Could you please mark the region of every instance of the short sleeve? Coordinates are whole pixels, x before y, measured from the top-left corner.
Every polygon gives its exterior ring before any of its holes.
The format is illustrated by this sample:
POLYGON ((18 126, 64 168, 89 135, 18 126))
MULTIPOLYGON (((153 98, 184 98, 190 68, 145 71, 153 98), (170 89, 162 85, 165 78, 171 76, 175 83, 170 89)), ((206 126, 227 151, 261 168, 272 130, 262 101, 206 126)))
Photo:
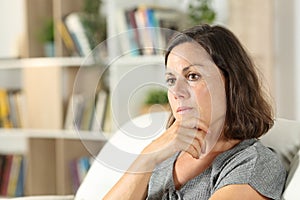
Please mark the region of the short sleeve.
POLYGON ((284 187, 286 177, 286 173, 285 169, 278 156, 268 148, 264 147, 261 143, 257 143, 250 148, 248 148, 236 155, 228 162, 223 166, 224 168, 216 179, 215 188, 211 191, 213 192, 227 185, 238 184, 248 184, 254 189, 261 194, 271 199, 276 199, 280 200, 284 187))

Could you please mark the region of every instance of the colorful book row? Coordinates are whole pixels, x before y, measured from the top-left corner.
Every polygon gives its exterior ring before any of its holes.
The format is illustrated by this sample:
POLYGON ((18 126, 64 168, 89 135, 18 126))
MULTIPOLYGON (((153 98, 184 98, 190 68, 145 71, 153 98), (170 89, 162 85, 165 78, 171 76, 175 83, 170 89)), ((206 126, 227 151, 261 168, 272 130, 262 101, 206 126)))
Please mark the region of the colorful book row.
POLYGON ((81 94, 73 94, 69 101, 65 122, 65 129, 90 130, 88 131, 99 131, 103 130, 105 121, 105 117, 108 107, 108 91, 102 90, 98 92, 95 98, 88 98, 81 94))
POLYGON ((178 30, 180 25, 178 20, 179 16, 179 12, 172 9, 166 8, 146 6, 139 6, 131 9, 124 10, 120 10, 117 14, 118 20, 118 32, 122 34, 119 38, 121 39, 122 51, 125 52, 129 52, 129 54, 134 56, 139 55, 157 55, 162 54, 169 36, 170 30, 178 30))
POLYGON ((12 197, 17 196, 15 197, 23 196, 24 192, 24 157, 21 155, 0 155, 0 195, 3 196, 10 196, 12 197))
POLYGON ((24 97, 21 91, 17 89, 1 89, 0 87, 0 127, 5 128, 19 128, 24 127, 25 121, 25 108, 24 97))
POLYGON ((75 159, 70 162, 70 169, 72 181, 72 183, 74 194, 78 189, 79 187, 86 175, 92 163, 91 158, 87 157, 80 157, 82 158, 75 159))

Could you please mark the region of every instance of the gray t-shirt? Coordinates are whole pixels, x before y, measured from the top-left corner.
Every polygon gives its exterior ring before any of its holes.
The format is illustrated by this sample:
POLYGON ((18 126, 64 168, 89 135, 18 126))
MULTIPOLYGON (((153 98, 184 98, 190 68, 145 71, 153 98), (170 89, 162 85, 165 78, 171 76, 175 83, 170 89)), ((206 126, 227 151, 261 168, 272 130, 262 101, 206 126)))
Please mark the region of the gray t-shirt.
POLYGON ((148 195, 147 199, 151 200, 158 199, 199 199, 204 200, 209 199, 214 192, 227 185, 236 184, 248 184, 261 194, 271 199, 280 199, 283 191, 286 177, 286 170, 276 154, 271 150, 263 145, 259 140, 253 139, 249 139, 241 142, 233 148, 217 156, 210 167, 196 177, 189 181, 178 190, 175 190, 173 179, 173 167, 179 153, 160 164, 152 174, 148 187, 148 195))

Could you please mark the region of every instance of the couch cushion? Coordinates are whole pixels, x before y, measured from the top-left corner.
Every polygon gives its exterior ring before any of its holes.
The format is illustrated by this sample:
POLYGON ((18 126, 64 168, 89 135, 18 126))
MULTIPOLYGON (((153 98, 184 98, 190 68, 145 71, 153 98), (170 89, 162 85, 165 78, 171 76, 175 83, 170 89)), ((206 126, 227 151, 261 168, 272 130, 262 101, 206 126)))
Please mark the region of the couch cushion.
POLYGON ((275 120, 275 123, 271 130, 268 133, 261 137, 261 140, 264 145, 269 147, 276 151, 282 160, 287 170, 289 170, 290 164, 292 160, 300 148, 300 122, 298 122, 290 120, 279 118, 275 120))
POLYGON ((168 112, 159 112, 148 115, 143 115, 126 124, 112 136, 102 149, 95 159, 84 180, 77 192, 75 198, 76 200, 80 200, 101 199, 119 179, 127 169, 144 147, 161 134, 165 129, 165 128, 169 114, 168 112))

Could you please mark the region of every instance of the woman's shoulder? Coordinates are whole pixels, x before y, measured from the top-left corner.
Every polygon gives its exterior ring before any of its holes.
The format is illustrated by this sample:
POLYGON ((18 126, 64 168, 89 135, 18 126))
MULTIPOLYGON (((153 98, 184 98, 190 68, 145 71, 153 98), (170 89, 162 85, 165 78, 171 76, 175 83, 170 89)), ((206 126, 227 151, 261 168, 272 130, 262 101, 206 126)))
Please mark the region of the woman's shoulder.
POLYGON ((235 159, 232 160, 241 166, 244 163, 251 162, 254 169, 264 167, 271 166, 272 170, 281 170, 285 171, 285 170, 284 166, 277 153, 270 148, 267 147, 263 145, 260 141, 261 140, 254 139, 251 139, 244 141, 239 144, 243 147, 236 151, 234 155, 232 155, 235 159))
POLYGON ((244 173, 246 171, 252 175, 248 178, 257 176, 261 177, 260 175, 264 174, 264 176, 272 176, 279 173, 281 174, 285 174, 285 168, 282 162, 277 154, 271 149, 263 145, 259 140, 255 139, 249 139, 242 142, 219 158, 219 164, 218 168, 224 170, 234 171, 235 169, 239 169, 240 173, 244 173))
POLYGON ((218 163, 214 166, 215 186, 215 190, 216 190, 226 185, 235 184, 248 184, 260 193, 270 198, 277 199, 279 198, 283 189, 285 181, 286 176, 286 172, 284 166, 279 158, 279 156, 269 148, 265 146, 258 140, 253 139, 243 141, 235 147, 222 155, 218 159, 218 163))
POLYGON ((220 166, 220 164, 224 165, 231 165, 235 163, 237 164, 241 164, 250 162, 254 165, 260 164, 261 161, 265 162, 268 161, 266 160, 275 162, 281 165, 281 162, 279 156, 271 149, 263 145, 259 140, 255 139, 249 139, 242 141, 234 147, 231 149, 223 153, 217 157, 216 161, 220 166))

